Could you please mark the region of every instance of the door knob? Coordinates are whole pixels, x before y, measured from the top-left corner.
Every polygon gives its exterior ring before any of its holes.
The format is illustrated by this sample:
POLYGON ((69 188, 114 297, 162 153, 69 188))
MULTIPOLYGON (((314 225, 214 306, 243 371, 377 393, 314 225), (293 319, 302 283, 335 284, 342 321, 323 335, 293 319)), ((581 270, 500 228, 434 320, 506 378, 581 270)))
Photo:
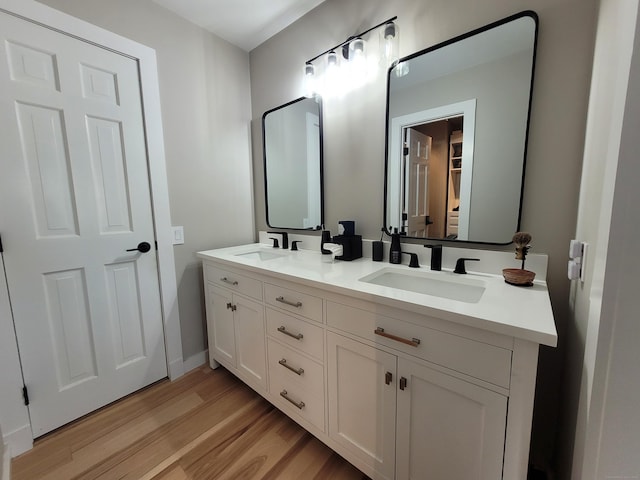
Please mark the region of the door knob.
POLYGON ((134 251, 138 251, 142 253, 145 253, 151 250, 151 245, 147 242, 140 242, 136 248, 125 250, 128 252, 134 251))

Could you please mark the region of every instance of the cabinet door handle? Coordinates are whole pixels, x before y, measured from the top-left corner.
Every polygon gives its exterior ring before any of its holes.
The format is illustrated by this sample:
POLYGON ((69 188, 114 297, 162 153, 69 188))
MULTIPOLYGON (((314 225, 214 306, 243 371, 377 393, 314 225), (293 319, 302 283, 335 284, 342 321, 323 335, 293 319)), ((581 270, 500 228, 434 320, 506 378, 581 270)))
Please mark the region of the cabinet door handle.
POLYGON ((303 401, 297 402, 288 397, 288 391, 284 390, 280 392, 280 396, 301 410, 305 407, 305 403, 303 401))
POLYGON ((232 312, 236 311, 237 308, 235 304, 234 306, 233 304, 229 302, 226 304, 226 308, 231 310, 232 312))
POLYGON ((303 338, 303 334, 301 333, 295 334, 288 332, 284 326, 281 326, 276 329, 280 332, 297 340, 301 340, 303 338))
POLYGON ((401 377, 399 383, 399 387, 401 390, 405 390, 407 386, 407 380, 405 377, 401 377))
POLYGON ((282 296, 280 296, 276 298, 277 303, 278 302, 283 303, 287 305, 292 306, 296 308, 301 308, 303 304, 299 301, 295 302, 290 301, 286 299, 282 296))
POLYGON ((238 284, 238 281, 233 280, 229 280, 227 277, 224 277, 220 278, 220 282, 221 281, 228 284, 235 286, 239 285, 238 284))
POLYGON ((288 364, 287 363, 286 359, 282 358, 278 363, 289 370, 296 374, 300 376, 304 373, 304 369, 302 368, 297 368, 297 369, 293 367, 288 364))
POLYGON ((391 334, 385 332, 384 328, 378 326, 374 331, 375 334, 396 341, 415 347, 416 347, 421 343, 420 339, 415 338, 409 339, 404 338, 391 334))
POLYGON ((392 382, 393 376, 391 372, 386 372, 385 375, 385 384, 388 385, 392 382))

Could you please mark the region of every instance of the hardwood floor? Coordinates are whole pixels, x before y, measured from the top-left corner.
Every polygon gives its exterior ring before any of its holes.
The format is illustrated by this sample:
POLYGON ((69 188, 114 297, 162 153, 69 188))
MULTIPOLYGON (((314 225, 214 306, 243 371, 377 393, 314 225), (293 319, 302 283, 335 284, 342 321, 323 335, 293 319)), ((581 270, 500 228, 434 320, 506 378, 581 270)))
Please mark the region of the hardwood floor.
POLYGON ((235 479, 347 480, 368 478, 221 367, 214 371, 205 366, 194 370, 175 382, 161 381, 37 440, 34 449, 12 460, 12 480, 128 479, 137 480, 235 479))

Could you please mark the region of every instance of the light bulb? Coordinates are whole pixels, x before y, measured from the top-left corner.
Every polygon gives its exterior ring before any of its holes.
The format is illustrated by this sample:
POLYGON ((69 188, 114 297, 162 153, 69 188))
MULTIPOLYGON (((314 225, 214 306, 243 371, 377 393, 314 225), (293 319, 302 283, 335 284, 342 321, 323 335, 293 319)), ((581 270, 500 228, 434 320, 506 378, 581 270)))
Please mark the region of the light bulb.
POLYGON ((356 38, 350 43, 349 66, 349 76, 348 80, 350 89, 357 88, 366 81, 367 73, 367 64, 365 52, 365 41, 360 38, 356 38))
POLYGON ((335 96, 339 90, 339 74, 338 57, 335 51, 331 50, 327 55, 327 64, 324 76, 324 81, 323 96, 335 96))
POLYGON ((315 73, 315 66, 310 63, 306 63, 304 69, 304 78, 303 83, 304 95, 309 98, 313 97, 316 92, 317 94, 317 83, 315 73))
POLYGON ((385 64, 385 68, 393 65, 397 63, 399 58, 399 26, 393 22, 388 22, 381 31, 380 46, 381 44, 381 61, 385 64))

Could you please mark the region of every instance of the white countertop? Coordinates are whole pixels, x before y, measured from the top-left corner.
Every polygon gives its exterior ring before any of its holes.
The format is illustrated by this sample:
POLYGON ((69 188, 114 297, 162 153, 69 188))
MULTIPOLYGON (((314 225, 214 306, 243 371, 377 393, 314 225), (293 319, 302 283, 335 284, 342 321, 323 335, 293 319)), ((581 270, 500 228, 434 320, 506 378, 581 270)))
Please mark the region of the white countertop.
POLYGON ((468 275, 463 278, 482 280, 486 289, 477 303, 470 303, 363 282, 359 280, 383 269, 397 270, 402 273, 422 273, 448 280, 461 281, 461 276, 445 269, 440 272, 433 272, 427 266, 415 269, 402 265, 394 265, 387 262, 374 262, 369 258, 363 258, 349 262, 343 261, 327 262, 327 256, 311 250, 292 251, 272 248, 263 244, 258 243, 199 252, 198 257, 281 279, 406 310, 537 343, 555 347, 557 343, 557 334, 546 283, 537 279, 532 287, 518 287, 507 284, 501 276, 474 272, 472 261, 467 266, 468 275), (259 250, 283 255, 269 260, 261 260, 238 256, 240 254, 259 250))

